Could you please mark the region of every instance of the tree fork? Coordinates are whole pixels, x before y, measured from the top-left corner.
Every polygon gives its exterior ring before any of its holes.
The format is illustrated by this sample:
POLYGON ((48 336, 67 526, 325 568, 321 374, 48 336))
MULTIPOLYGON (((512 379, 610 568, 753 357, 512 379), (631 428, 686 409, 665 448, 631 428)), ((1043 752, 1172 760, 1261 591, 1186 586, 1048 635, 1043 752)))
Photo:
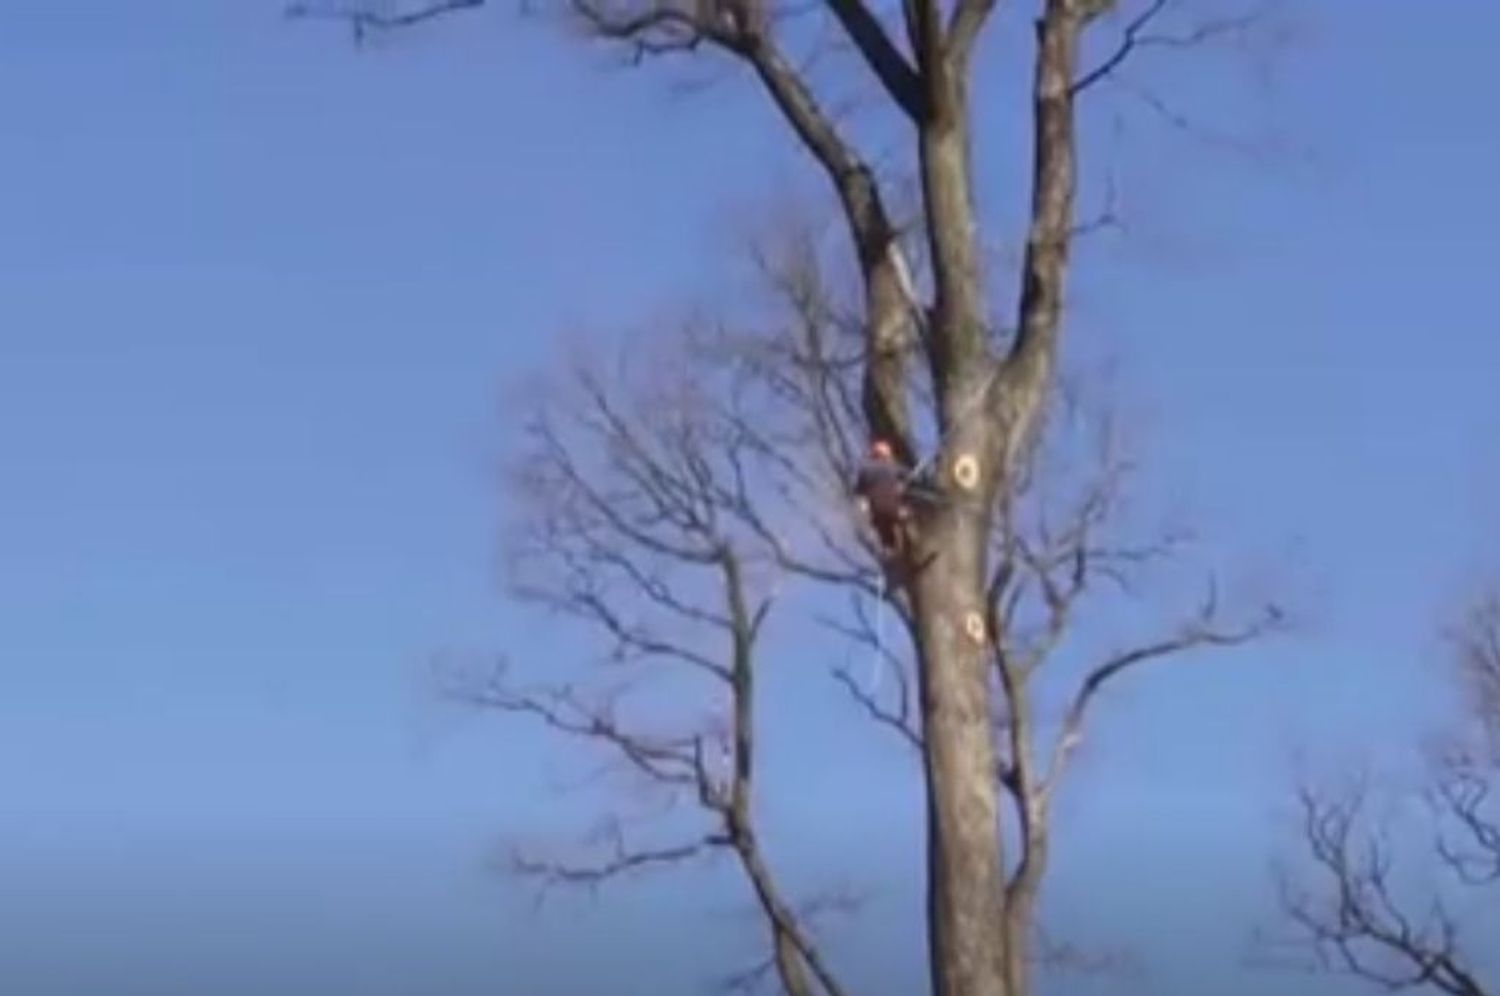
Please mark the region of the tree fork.
POLYGON ((1026 962, 1035 883, 1011 892, 1005 879, 988 676, 989 644, 966 631, 963 620, 986 605, 987 543, 995 496, 1011 482, 1046 396, 1054 361, 1073 212, 1075 160, 1072 84, 1079 34, 1100 4, 1083 11, 1074 0, 1049 0, 1038 24, 1034 84, 1034 184, 1017 338, 1000 378, 994 374, 985 332, 970 170, 970 141, 966 81, 950 50, 924 32, 919 52, 931 114, 921 127, 920 152, 936 293, 931 362, 939 396, 948 458, 979 463, 972 488, 945 480, 943 489, 953 496, 927 526, 922 560, 931 565, 916 580, 911 593, 917 617, 929 832, 928 881, 930 968, 935 996, 1027 996, 1026 962), (994 392, 991 398, 975 398, 974 391, 994 392))

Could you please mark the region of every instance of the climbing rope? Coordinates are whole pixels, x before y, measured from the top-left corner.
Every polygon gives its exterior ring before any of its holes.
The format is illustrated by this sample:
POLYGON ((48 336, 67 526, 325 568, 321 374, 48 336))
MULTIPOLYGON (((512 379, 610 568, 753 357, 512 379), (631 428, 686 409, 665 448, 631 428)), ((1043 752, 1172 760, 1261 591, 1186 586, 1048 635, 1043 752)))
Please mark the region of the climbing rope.
MULTIPOLYGON (((951 424, 940 434, 932 450, 907 473, 908 480, 914 480, 926 471, 942 452, 950 435, 963 423, 974 408, 988 396, 990 390, 1003 368, 1003 364, 996 362, 981 387, 974 392, 959 408, 951 424)), ((975 482, 977 483, 977 465, 975 482)))
POLYGON ((878 693, 885 662, 885 648, 884 650, 886 608, 884 599, 880 599, 876 607, 875 634, 875 645, 873 649, 871 664, 871 673, 866 694, 872 698, 878 693))
MULTIPOLYGON (((950 424, 940 433, 929 453, 913 467, 902 474, 903 485, 920 485, 919 480, 942 454, 950 436, 989 394, 1004 367, 1001 362, 994 362, 982 385, 959 406, 950 424)), ((926 312, 917 297, 907 262, 893 238, 886 246, 903 297, 915 323, 924 337, 931 338, 926 312)), ((879 598, 876 610, 874 641, 870 671, 866 694, 872 697, 877 693, 887 654, 885 648, 885 630, 886 598, 879 598)), ((972 491, 979 483, 981 468, 975 455, 965 453, 954 462, 953 472, 955 481, 966 491, 972 491)), ((983 619, 978 619, 977 633, 973 618, 967 618, 965 627, 972 639, 982 639, 984 634, 983 619)), ((922 488, 924 500, 943 502, 947 498, 933 489, 922 488)))

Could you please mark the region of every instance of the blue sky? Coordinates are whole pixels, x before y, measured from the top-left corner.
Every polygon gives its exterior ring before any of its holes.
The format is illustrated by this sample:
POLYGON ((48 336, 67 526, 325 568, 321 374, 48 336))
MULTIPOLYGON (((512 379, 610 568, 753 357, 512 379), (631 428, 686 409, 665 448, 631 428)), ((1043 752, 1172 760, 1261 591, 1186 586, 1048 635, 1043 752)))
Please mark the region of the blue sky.
MULTIPOLYGON (((0 987, 20 993, 191 992, 230 973, 252 990, 394 993, 534 991, 573 992, 604 974, 647 980, 640 992, 683 992, 746 937, 721 911, 736 900, 732 876, 676 878, 537 920, 482 863, 502 831, 545 832, 572 815, 533 771, 550 742, 527 729, 451 716, 423 698, 419 668, 433 651, 549 653, 549 638, 502 599, 494 558, 504 500, 494 481, 509 380, 552 363, 559 332, 636 324, 725 273, 725 217, 809 176, 754 92, 730 78, 707 97, 673 96, 653 74, 618 74, 548 30, 496 10, 357 53, 336 33, 282 22, 275 3, 18 1, 0 34, 0 722, 0 987), (687 929, 705 936, 701 960, 663 956, 687 929)), ((1486 296, 1500 240, 1500 201, 1483 195, 1500 166, 1487 58, 1500 10, 1451 0, 1417 18, 1397 5, 1328 0, 1269 101, 1217 82, 1196 103, 1253 130, 1259 113, 1311 150, 1311 160, 1250 166, 1134 120, 1119 165, 1132 236, 1085 253, 1073 331, 1088 350, 1119 355, 1144 414, 1155 489, 1188 505, 1222 563, 1291 578, 1313 621, 1300 639, 1145 676, 1109 701, 1065 805, 1055 916, 1079 937, 1139 946, 1162 994, 1230 984, 1241 932, 1256 909, 1289 747, 1304 742, 1333 757, 1392 752, 1433 712, 1431 625, 1496 544, 1500 348, 1486 296), (1177 883, 1151 892, 1164 928, 1137 938, 1142 869, 1177 883)), ((915 834, 905 760, 872 736, 843 732, 784 781, 773 802, 785 864, 880 884, 883 899, 851 934, 895 961, 866 969, 872 980, 912 971, 915 834), (883 827, 848 841, 855 816, 883 827)), ((788 730, 848 717, 826 693, 786 693, 788 730)), ((996 110, 987 157, 1014 125, 996 110)))

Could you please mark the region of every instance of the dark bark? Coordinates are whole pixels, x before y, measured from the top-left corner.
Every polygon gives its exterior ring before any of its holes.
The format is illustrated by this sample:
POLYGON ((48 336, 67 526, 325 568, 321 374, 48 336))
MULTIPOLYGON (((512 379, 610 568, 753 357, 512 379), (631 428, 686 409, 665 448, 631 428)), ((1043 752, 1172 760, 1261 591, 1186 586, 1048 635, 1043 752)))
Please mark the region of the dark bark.
POLYGON ((857 256, 864 283, 868 350, 863 397, 864 410, 871 434, 890 440, 902 460, 910 465, 917 461, 908 406, 906 358, 914 342, 913 304, 906 295, 895 232, 872 171, 844 141, 790 65, 768 39, 762 36, 737 43, 772 99, 835 188, 857 256))
POLYGON ((830 0, 829 5, 846 32, 864 56, 867 63, 897 105, 914 121, 922 121, 926 113, 920 78, 892 42, 878 19, 862 0, 830 0))

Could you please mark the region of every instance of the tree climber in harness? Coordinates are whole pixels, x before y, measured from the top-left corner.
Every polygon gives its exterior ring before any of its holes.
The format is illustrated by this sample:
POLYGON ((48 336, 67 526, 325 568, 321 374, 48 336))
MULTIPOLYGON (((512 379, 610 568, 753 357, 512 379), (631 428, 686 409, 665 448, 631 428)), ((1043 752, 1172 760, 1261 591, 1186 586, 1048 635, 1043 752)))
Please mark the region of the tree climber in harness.
POLYGON ((883 564, 891 575, 904 573, 909 553, 908 525, 913 517, 913 500, 936 499, 936 495, 928 495, 918 482, 914 482, 915 471, 906 469, 896 458, 889 442, 878 438, 872 442, 868 453, 858 473, 853 489, 862 511, 879 539, 883 564))
POLYGON ((854 492, 865 515, 879 539, 885 560, 896 560, 905 552, 906 538, 905 524, 910 520, 911 510, 907 500, 907 476, 905 468, 896 460, 891 446, 885 439, 875 439, 854 483, 854 492))

